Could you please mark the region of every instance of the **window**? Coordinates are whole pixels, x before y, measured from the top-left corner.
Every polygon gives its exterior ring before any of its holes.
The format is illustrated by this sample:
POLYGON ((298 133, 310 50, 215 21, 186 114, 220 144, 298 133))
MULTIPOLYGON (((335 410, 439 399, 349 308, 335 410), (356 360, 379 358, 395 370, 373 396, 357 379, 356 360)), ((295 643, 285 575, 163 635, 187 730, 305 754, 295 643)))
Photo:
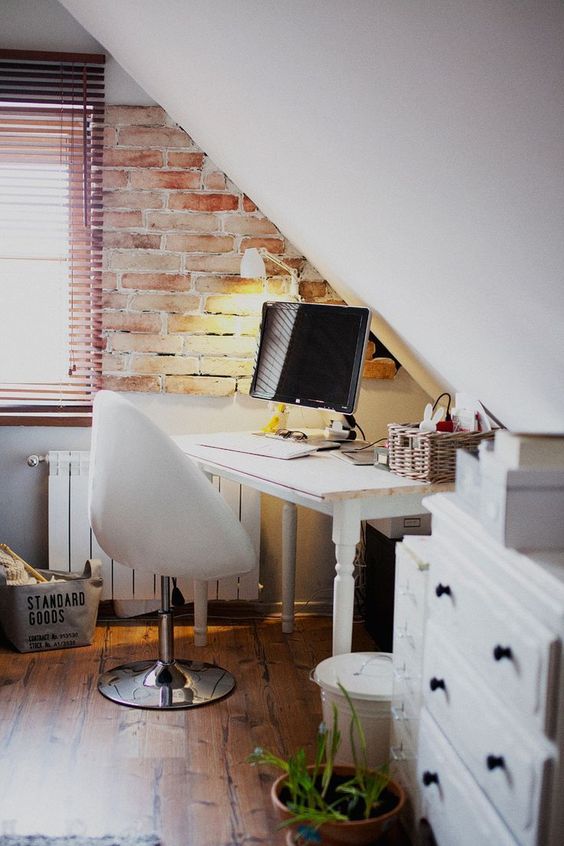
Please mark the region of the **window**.
POLYGON ((73 414, 88 412, 101 379, 102 168, 104 97, 104 57, 0 50, 0 299, 2 318, 0 337, 0 410, 28 414, 73 414))

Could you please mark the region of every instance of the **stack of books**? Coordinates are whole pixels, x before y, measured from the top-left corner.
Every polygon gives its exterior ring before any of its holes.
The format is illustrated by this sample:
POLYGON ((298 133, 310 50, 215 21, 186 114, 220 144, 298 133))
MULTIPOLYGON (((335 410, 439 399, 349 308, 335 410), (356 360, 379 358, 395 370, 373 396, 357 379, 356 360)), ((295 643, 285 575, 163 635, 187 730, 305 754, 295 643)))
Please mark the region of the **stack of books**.
POLYGON ((513 432, 506 430, 498 430, 495 435, 494 454, 496 459, 512 470, 525 469, 564 469, 564 434, 542 434, 513 432))

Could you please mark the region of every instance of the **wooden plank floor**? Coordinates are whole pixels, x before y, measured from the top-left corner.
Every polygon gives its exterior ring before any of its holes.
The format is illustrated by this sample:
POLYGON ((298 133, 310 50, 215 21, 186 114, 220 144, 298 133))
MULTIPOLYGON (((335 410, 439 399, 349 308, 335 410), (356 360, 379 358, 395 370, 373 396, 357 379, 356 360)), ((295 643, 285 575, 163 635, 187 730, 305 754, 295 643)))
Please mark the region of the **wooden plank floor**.
MULTIPOLYGON (((246 764, 245 757, 258 745, 286 754, 301 744, 311 751, 321 712, 319 690, 309 679, 310 670, 331 653, 331 621, 327 618, 301 617, 293 635, 282 635, 279 620, 273 619, 210 627, 208 646, 194 651, 191 626, 177 625, 177 655, 218 663, 236 675, 236 692, 219 703, 187 711, 156 712, 125 708, 106 700, 95 689, 99 671, 127 661, 151 658, 156 654, 156 626, 151 622, 98 624, 93 646, 20 656, 7 645, 0 644, 0 833, 95 836, 156 833, 165 846, 283 846, 286 837, 277 830, 268 799, 272 773, 246 764)), ((375 648, 361 625, 355 625, 354 650, 375 648)))

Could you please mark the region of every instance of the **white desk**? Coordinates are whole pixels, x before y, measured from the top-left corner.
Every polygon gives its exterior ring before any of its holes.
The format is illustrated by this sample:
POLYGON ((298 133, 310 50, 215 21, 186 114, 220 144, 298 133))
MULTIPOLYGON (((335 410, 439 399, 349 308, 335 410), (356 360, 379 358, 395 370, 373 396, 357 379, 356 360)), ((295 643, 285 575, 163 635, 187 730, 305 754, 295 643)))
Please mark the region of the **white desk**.
POLYGON ((274 459, 198 445, 198 435, 176 436, 174 441, 209 475, 219 475, 283 500, 282 601, 282 631, 292 632, 295 578, 296 506, 301 505, 332 516, 333 524, 332 538, 336 549, 336 571, 333 601, 333 654, 349 652, 351 648, 354 596, 353 563, 363 520, 418 514, 423 510, 422 498, 431 493, 453 489, 451 485, 431 485, 403 478, 370 466, 354 466, 338 458, 329 451, 290 460, 274 459))

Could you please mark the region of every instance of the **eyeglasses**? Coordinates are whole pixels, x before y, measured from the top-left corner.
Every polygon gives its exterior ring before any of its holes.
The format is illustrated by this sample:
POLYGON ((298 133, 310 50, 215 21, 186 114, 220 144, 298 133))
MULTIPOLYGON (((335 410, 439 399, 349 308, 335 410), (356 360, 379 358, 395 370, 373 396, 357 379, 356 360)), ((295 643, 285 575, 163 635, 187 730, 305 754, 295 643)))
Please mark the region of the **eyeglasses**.
POLYGON ((301 431, 297 430, 279 429, 276 434, 280 437, 297 441, 307 440, 307 434, 301 431))

